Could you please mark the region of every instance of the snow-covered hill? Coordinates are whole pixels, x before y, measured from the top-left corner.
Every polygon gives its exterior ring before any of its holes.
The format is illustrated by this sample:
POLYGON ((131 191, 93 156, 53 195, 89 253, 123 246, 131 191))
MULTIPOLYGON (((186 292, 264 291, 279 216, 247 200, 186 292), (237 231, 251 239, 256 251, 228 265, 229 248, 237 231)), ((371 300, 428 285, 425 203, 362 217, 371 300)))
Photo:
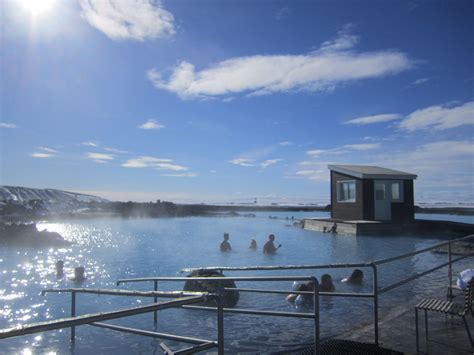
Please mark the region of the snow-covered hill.
POLYGON ((96 196, 76 193, 53 189, 42 189, 13 186, 0 186, 0 201, 7 202, 7 201, 21 203, 27 202, 33 200, 40 200, 46 203, 71 204, 78 202, 109 202, 106 200, 96 196))

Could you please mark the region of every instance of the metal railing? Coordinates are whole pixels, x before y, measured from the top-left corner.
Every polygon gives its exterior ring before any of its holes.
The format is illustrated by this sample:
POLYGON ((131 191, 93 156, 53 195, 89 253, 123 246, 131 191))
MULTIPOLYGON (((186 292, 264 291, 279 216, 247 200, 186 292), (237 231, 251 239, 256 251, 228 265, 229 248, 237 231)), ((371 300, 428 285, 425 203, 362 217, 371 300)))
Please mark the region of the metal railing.
MULTIPOLYGON (((229 267, 221 266, 198 268, 185 268, 181 272, 192 272, 198 270, 216 270, 222 274, 225 271, 271 271, 294 270, 308 270, 327 269, 350 268, 371 268, 373 277, 372 282, 372 293, 325 292, 319 292, 319 295, 327 295, 339 297, 373 298, 374 343, 379 346, 379 296, 383 294, 442 268, 448 266, 448 283, 452 286, 452 264, 466 258, 474 255, 474 253, 470 253, 453 259, 452 254, 452 245, 456 243, 474 239, 474 235, 470 235, 465 237, 443 242, 432 246, 397 256, 364 263, 327 264, 315 265, 297 265, 275 266, 263 266, 229 267), (448 261, 432 268, 411 276, 387 286, 380 288, 378 284, 379 274, 379 266, 431 251, 445 246, 447 246, 448 261)), ((452 299, 452 287, 448 288, 449 295, 452 299)))
POLYGON ((31 324, 21 325, 6 329, 0 330, 0 339, 4 339, 19 336, 65 328, 70 328, 70 342, 75 343, 75 327, 81 325, 89 325, 134 334, 192 344, 193 346, 177 351, 172 351, 164 344, 159 344, 169 354, 188 354, 217 347, 218 355, 224 355, 223 305, 218 295, 199 292, 166 292, 152 291, 150 292, 104 289, 70 288, 66 289, 46 289, 42 291, 43 295, 50 292, 71 294, 71 317, 31 324), (218 337, 217 341, 173 335, 103 323, 103 321, 122 318, 167 309, 191 305, 212 300, 216 303, 217 317, 217 329, 218 337), (77 294, 87 294, 142 297, 154 297, 154 302, 148 305, 112 311, 76 316, 77 294), (179 298, 171 301, 157 303, 157 298, 179 298))
MULTIPOLYGON (((311 295, 313 300, 313 313, 272 311, 250 309, 228 308, 222 308, 223 313, 229 313, 253 315, 313 319, 314 325, 314 352, 317 353, 320 348, 320 338, 319 295, 322 294, 319 290, 319 284, 317 279, 312 276, 270 276, 248 277, 212 277, 151 277, 141 278, 121 279, 117 281, 117 285, 126 283, 149 282, 154 282, 154 289, 158 289, 158 282, 175 282, 198 281, 211 281, 218 284, 218 293, 223 302, 223 291, 251 292, 273 294, 286 294, 311 295), (314 284, 314 291, 294 291, 288 290, 258 289, 219 287, 219 281, 236 281, 255 282, 308 281, 314 284)), ((216 310, 215 307, 183 305, 182 308, 198 310, 216 310)))

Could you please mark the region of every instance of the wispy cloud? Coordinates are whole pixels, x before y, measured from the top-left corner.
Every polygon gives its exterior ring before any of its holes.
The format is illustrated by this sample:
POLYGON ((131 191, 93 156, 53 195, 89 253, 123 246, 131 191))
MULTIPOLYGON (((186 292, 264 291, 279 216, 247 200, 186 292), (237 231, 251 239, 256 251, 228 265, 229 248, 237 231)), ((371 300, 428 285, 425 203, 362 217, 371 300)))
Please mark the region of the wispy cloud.
POLYGON ((46 147, 36 147, 36 149, 44 151, 50 153, 57 153, 57 151, 53 149, 46 147))
POLYGON ((465 125, 474 125, 474 101, 470 101, 459 106, 453 107, 443 106, 437 105, 418 110, 413 112, 400 122, 399 127, 408 131, 414 131, 424 129, 444 130, 465 125))
POLYGON ((109 161, 114 160, 114 156, 112 154, 98 153, 92 152, 88 152, 86 156, 87 156, 88 159, 92 160, 97 163, 105 163, 109 161))
POLYGON ((238 158, 228 161, 232 164, 245 167, 250 167, 255 166, 254 161, 251 159, 241 158, 238 158))
POLYGON ((364 151, 376 149, 380 147, 380 143, 365 143, 363 144, 353 144, 345 145, 342 147, 360 151, 364 151))
POLYGON ((331 90, 344 83, 396 74, 409 69, 413 66, 413 62, 404 53, 394 50, 367 52, 356 51, 354 47, 358 41, 358 37, 352 35, 345 30, 340 32, 336 39, 324 42, 318 51, 297 55, 259 55, 231 58, 210 66, 198 72, 193 64, 183 61, 176 66, 168 78, 164 78, 162 73, 155 69, 151 69, 147 73, 148 78, 157 89, 170 91, 178 95, 182 98, 196 98, 225 97, 231 95, 245 93, 251 95, 261 95, 281 92, 302 91, 315 92, 325 90, 331 90))
POLYGON ((410 85, 416 86, 414 85, 419 85, 427 82, 431 79, 428 78, 421 78, 416 80, 410 85))
POLYGON ((293 144, 292 142, 288 141, 283 141, 278 143, 280 144, 278 145, 283 146, 289 146, 293 144))
POLYGON ((97 147, 100 145, 96 142, 92 141, 88 141, 80 143, 80 145, 90 147, 97 147))
POLYGON ((51 158, 55 157, 58 152, 56 150, 46 147, 36 147, 35 150, 37 150, 37 151, 30 154, 31 157, 36 158, 44 159, 51 158))
POLYGON ((344 124, 363 125, 373 124, 376 123, 387 122, 400 119, 402 116, 398 114, 380 114, 378 115, 368 116, 351 119, 351 120, 344 122, 344 124))
POLYGON ((55 154, 49 153, 33 152, 35 153, 30 154, 31 157, 36 158, 44 159, 49 158, 55 157, 55 154))
POLYGON ((266 160, 261 163, 260 162, 260 167, 264 169, 270 166, 278 163, 279 162, 283 161, 283 159, 269 159, 267 160, 266 160))
POLYGON ((114 40, 132 40, 143 41, 147 39, 154 39, 172 36, 175 32, 173 15, 162 7, 161 2, 150 0, 79 0, 82 11, 83 18, 87 20, 90 25, 101 31, 110 38, 114 40))
POLYGON ((0 128, 4 128, 11 129, 18 127, 15 124, 3 122, 0 122, 0 128))
POLYGON ((106 151, 118 154, 126 154, 130 152, 127 151, 118 149, 110 147, 104 147, 103 149, 106 151))
POLYGON ((198 175, 194 173, 182 173, 180 174, 160 174, 161 176, 170 177, 195 177, 198 175))
POLYGON ((327 181, 328 179, 329 173, 328 175, 327 169, 322 169, 318 170, 300 170, 295 173, 297 176, 302 177, 306 179, 317 181, 327 181))
POLYGON ((143 156, 127 160, 123 165, 122 163, 122 167, 131 168, 151 168, 161 170, 184 171, 189 170, 189 168, 178 164, 174 164, 172 159, 167 159, 159 158, 148 156, 143 156))
POLYGON ((165 126, 156 122, 156 120, 151 119, 138 126, 137 128, 147 130, 158 130, 164 128, 165 128, 165 126))

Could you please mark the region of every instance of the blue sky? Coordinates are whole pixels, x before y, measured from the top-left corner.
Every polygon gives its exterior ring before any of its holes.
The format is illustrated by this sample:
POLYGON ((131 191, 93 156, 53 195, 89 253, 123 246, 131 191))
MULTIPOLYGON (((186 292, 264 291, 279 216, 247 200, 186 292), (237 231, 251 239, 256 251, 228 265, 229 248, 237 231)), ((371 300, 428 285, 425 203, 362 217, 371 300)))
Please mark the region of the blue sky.
POLYGON ((439 201, 462 202, 474 200, 474 151, 473 140, 474 106, 473 31, 474 10, 472 1, 209 1, 87 0, 5 0, 1 5, 0 184, 62 189, 91 193, 115 200, 170 200, 180 202, 250 202, 257 196, 260 202, 327 202, 329 193, 328 164, 355 164, 378 165, 418 174, 415 187, 417 202, 439 201))

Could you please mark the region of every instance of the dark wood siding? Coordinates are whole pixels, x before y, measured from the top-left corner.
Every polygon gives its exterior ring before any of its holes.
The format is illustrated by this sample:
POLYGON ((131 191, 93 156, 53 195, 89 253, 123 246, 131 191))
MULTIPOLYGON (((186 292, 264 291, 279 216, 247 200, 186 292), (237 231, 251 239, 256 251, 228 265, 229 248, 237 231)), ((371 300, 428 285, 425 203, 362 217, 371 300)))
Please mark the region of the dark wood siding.
POLYGON ((366 180, 362 180, 363 184, 363 219, 366 220, 374 220, 375 216, 374 207, 374 180, 372 179, 364 179, 366 180))
POLYGON ((363 206, 364 202, 363 185, 363 181, 360 179, 331 171, 331 217, 336 219, 351 220, 359 220, 363 219, 363 206), (345 180, 356 180, 356 202, 347 202, 337 203, 337 182, 345 180))
POLYGON ((403 198, 404 202, 396 202, 392 203, 392 222, 412 222, 414 219, 414 187, 413 180, 404 180, 403 185, 403 198))

